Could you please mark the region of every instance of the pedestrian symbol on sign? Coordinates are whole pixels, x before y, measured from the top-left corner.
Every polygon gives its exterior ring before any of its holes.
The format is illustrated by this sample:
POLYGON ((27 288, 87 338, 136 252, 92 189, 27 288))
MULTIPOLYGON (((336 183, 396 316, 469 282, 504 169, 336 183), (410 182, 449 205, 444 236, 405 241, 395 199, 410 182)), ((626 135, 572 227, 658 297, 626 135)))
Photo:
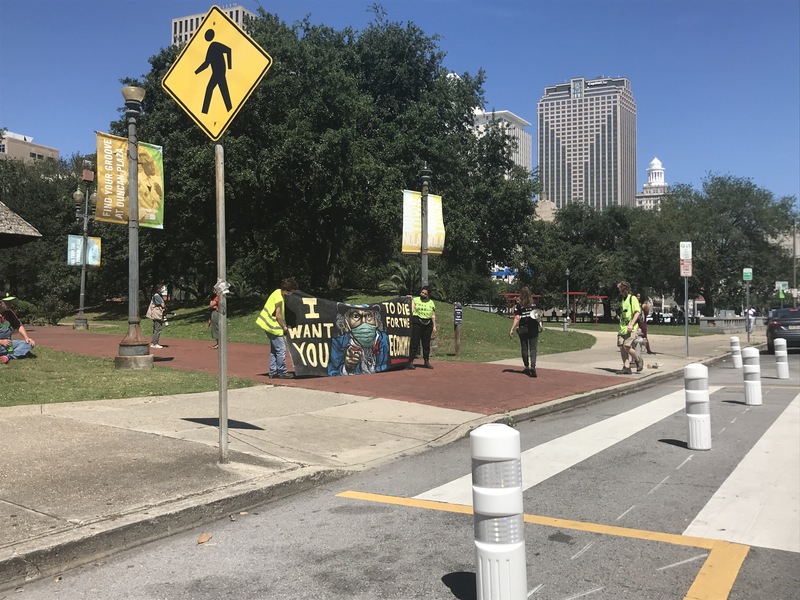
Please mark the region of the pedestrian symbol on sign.
POLYGON ((214 29, 208 29, 205 34, 205 39, 210 42, 205 61, 196 69, 195 74, 199 74, 208 67, 211 66, 211 76, 206 89, 202 110, 203 115, 208 113, 211 99, 214 88, 218 86, 228 113, 232 108, 231 101, 226 78, 226 63, 225 59, 227 56, 227 69, 232 69, 232 55, 231 48, 218 42, 213 42, 215 34, 214 29))

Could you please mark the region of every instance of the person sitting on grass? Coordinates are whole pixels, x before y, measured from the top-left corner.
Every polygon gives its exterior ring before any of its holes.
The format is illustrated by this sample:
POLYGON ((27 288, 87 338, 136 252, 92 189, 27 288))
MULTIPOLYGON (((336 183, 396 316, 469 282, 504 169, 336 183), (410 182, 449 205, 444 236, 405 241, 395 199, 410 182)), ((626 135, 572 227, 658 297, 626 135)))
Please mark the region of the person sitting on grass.
POLYGON ((6 364, 12 359, 19 359, 28 356, 35 345, 35 341, 30 338, 21 322, 14 311, 6 303, 16 298, 8 295, 0 301, 0 364, 6 364), (21 335, 24 340, 11 340, 12 336, 15 331, 21 335))

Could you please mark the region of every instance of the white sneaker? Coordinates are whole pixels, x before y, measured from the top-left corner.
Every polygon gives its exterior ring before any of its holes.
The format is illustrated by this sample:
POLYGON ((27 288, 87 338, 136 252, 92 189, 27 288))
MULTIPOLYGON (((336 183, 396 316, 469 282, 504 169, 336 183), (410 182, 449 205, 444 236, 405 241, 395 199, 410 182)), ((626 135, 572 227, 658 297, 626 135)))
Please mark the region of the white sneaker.
POLYGON ((150 347, 156 349, 162 349, 163 347, 162 345, 156 344, 151 344, 150 347))

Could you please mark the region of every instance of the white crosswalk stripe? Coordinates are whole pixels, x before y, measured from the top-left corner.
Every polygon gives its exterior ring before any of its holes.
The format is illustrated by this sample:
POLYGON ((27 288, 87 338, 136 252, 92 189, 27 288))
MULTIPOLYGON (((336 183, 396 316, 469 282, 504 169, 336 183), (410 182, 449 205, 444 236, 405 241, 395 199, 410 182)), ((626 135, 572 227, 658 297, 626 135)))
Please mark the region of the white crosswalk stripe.
MULTIPOLYGON (((681 390, 669 394, 638 407, 525 451, 521 454, 523 482, 523 489, 528 489, 635 434, 680 410, 685 409, 685 392, 681 390)), ((458 504, 472 505, 471 473, 460 478, 420 494, 414 498, 458 504)), ((709 394, 719 390, 721 386, 709 386, 709 394)))
POLYGON ((683 534, 800 553, 800 445, 797 440, 800 429, 800 396, 799 394, 748 453, 689 526, 683 534))

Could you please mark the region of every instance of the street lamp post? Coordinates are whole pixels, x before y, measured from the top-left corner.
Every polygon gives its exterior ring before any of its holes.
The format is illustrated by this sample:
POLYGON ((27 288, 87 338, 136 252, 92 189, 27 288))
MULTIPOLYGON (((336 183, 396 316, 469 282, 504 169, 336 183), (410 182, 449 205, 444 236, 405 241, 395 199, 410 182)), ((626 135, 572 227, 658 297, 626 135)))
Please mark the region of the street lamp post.
POLYGON ((429 187, 429 183, 431 179, 432 172, 427 166, 426 161, 423 168, 419 172, 422 182, 421 203, 421 286, 425 286, 429 284, 428 277, 428 224, 427 211, 429 187))
POLYGON ((145 93, 144 89, 132 86, 122 87, 122 94, 125 100, 128 135, 128 221, 129 239, 128 332, 119 345, 119 353, 115 360, 115 368, 120 369, 148 369, 153 367, 153 357, 149 352, 149 341, 143 337, 140 326, 139 305, 139 247, 138 240, 139 226, 138 203, 138 140, 136 130, 137 119, 141 112, 141 106, 145 93))
POLYGON ((81 271, 81 281, 79 307, 79 311, 77 316, 73 325, 73 329, 89 329, 88 321, 84 314, 85 302, 85 292, 87 261, 88 233, 89 205, 95 206, 97 197, 96 192, 89 194, 90 188, 89 184, 94 178, 94 173, 88 169, 84 169, 82 179, 86 185, 86 191, 85 193, 78 188, 72 195, 78 214, 78 218, 83 218, 83 233, 82 248, 81 271))
POLYGON ((570 271, 568 267, 565 272, 566 276, 566 308, 565 321, 565 325, 564 329, 567 330, 569 322, 570 306, 569 299, 570 301, 569 288, 569 281, 570 271))

